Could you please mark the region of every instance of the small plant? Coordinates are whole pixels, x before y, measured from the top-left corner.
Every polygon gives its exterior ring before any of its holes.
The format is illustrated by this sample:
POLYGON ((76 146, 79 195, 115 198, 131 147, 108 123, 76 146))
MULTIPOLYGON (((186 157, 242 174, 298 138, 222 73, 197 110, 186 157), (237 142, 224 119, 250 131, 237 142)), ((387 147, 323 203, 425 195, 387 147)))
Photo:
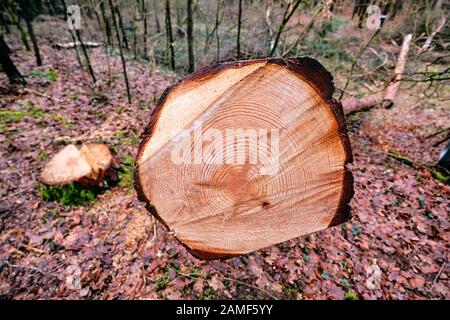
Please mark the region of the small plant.
POLYGON ((26 114, 24 111, 4 110, 1 110, 0 113, 0 119, 2 123, 16 122, 21 120, 26 114))
POLYGON ((24 108, 27 110, 0 110, 0 123, 4 124, 12 122, 17 122, 21 120, 26 116, 34 118, 39 118, 46 117, 47 113, 43 112, 42 110, 35 106, 30 101, 19 100, 17 103, 19 106, 24 108))
POLYGON ((56 81, 57 77, 56 71, 49 69, 44 71, 40 70, 33 70, 28 74, 32 77, 37 78, 43 78, 49 81, 56 81))
POLYGON ((121 169, 118 175, 119 175, 119 181, 118 186, 124 188, 131 188, 133 184, 134 178, 134 158, 131 156, 125 156, 123 159, 121 166, 121 169))
POLYGON ((209 287, 205 289, 202 292, 197 295, 197 299, 200 300, 213 300, 216 295, 216 291, 209 287))
POLYGON ((91 203, 95 198, 97 194, 101 192, 101 190, 97 190, 97 188, 87 189, 78 184, 74 183, 70 183, 63 186, 51 186, 41 185, 39 188, 39 193, 41 197, 44 201, 56 201, 64 205, 82 205, 91 203))
POLYGON ((354 293, 353 292, 349 292, 345 294, 345 299, 348 300, 359 300, 358 296, 354 293))
POLYGON ((169 276, 167 273, 164 273, 161 277, 157 279, 156 283, 156 287, 157 291, 164 289, 170 281, 169 276))

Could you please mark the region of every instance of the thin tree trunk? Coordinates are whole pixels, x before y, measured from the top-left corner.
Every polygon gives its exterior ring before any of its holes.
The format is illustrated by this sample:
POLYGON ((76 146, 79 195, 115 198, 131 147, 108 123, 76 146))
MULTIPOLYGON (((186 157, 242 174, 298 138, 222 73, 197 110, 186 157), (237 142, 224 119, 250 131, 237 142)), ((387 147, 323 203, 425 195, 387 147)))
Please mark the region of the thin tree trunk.
POLYGON ((93 1, 94 0, 90 0, 90 4, 92 8, 92 12, 93 11, 97 21, 99 28, 102 29, 102 25, 100 16, 99 16, 98 12, 95 7, 95 5, 93 1))
MULTIPOLYGON (((75 36, 72 31, 73 30, 68 30, 73 42, 74 42, 75 45, 74 48, 76 54, 77 62, 78 62, 80 67, 83 68, 83 66, 78 50, 78 46, 76 45, 77 41, 75 36)), ((61 0, 61 3, 63 7, 65 19, 67 21, 68 18, 67 13, 67 7, 65 1, 66 0, 61 0)))
POLYGON ((144 29, 143 38, 144 58, 148 58, 147 45, 147 13, 146 0, 142 0, 141 4, 142 8, 143 25, 144 29))
POLYGON ((218 0, 218 4, 216 12, 216 32, 215 30, 216 38, 216 45, 217 49, 216 56, 216 62, 219 62, 220 60, 220 44, 219 29, 220 23, 219 16, 220 14, 221 0, 218 0))
POLYGON ((35 34, 33 28, 32 23, 30 20, 26 19, 25 21, 28 33, 30 37, 33 46, 34 54, 35 52, 36 64, 39 66, 43 65, 42 64, 42 59, 40 53, 39 48, 35 34))
POLYGON ((40 53, 38 44, 34 31, 32 23, 32 21, 31 2, 27 0, 20 0, 19 2, 22 14, 22 18, 24 19, 28 33, 32 43, 37 65, 40 66, 42 65, 42 59, 40 53))
POLYGON ((241 27, 242 9, 242 0, 239 0, 238 18, 237 35, 237 60, 241 59, 240 58, 240 41, 241 27))
POLYGON ((174 55, 173 38, 171 20, 170 4, 170 0, 166 0, 165 5, 165 9, 166 15, 165 20, 166 18, 166 33, 167 41, 170 57, 170 64, 173 71, 175 71, 175 60, 174 55))
POLYGON ((303 0, 296 0, 294 4, 288 4, 286 7, 283 17, 283 19, 278 28, 274 43, 272 47, 269 52, 269 56, 273 56, 276 51, 279 41, 281 35, 286 25, 292 16, 295 11, 298 7, 302 1, 303 0))
POLYGON ((0 21, 2 26, 4 27, 5 31, 7 34, 11 32, 10 31, 8 24, 5 19, 5 17, 3 13, 4 11, 6 14, 6 10, 7 11, 3 3, 1 3, 0 6, 0 21))
POLYGON ((105 27, 105 31, 107 38, 107 42, 110 47, 112 45, 111 36, 111 32, 110 25, 108 19, 106 15, 104 1, 101 1, 100 4, 100 8, 105 27))
POLYGON ((209 32, 207 31, 206 33, 206 37, 204 51, 204 56, 206 56, 209 50, 210 44, 212 40, 212 36, 213 37, 217 35, 217 31, 219 24, 219 17, 221 2, 222 1, 218 0, 217 3, 216 11, 215 16, 215 21, 213 29, 209 32))
POLYGON ((20 84, 25 85, 26 83, 25 79, 23 77, 17 69, 12 60, 10 59, 9 54, 10 50, 3 38, 3 37, 0 33, 0 63, 2 67, 2 69, 6 74, 8 78, 12 84, 20 84))
POLYGON ((7 5, 6 9, 9 15, 10 15, 13 22, 16 26, 19 32, 21 40, 26 50, 26 51, 30 51, 31 49, 27 39, 26 33, 22 27, 20 23, 20 20, 12 8, 11 5, 7 5))
POLYGON ((119 50, 122 64, 125 82, 127 94, 128 102, 131 103, 131 96, 126 67, 121 41, 120 37, 119 30, 115 16, 115 12, 117 13, 118 10, 117 7, 113 6, 112 0, 109 0, 109 3, 111 11, 113 23, 115 30, 119 46, 119 50))
POLYGON ((158 16, 157 9, 157 2, 155 2, 154 5, 153 11, 154 13, 154 17, 156 26, 156 30, 158 34, 159 33, 161 32, 161 28, 158 16))
POLYGON ((82 38, 79 30, 77 29, 75 29, 75 33, 82 49, 83 54, 86 61, 86 64, 92 80, 95 86, 96 80, 96 78, 92 67, 88 53, 86 48, 82 40, 82 38))
POLYGON ((120 13, 120 11, 116 5, 116 12, 118 17, 120 30, 121 30, 124 47, 124 48, 129 49, 129 47, 126 35, 125 29, 123 23, 122 17, 120 13))
POLYGON ((136 31, 137 27, 135 23, 135 21, 132 22, 133 28, 133 47, 134 59, 138 58, 137 57, 137 33, 136 31))
POLYGON ((192 0, 187 0, 187 34, 188 48, 189 68, 189 72, 193 72, 195 67, 194 55, 193 48, 193 23, 192 4, 192 0))

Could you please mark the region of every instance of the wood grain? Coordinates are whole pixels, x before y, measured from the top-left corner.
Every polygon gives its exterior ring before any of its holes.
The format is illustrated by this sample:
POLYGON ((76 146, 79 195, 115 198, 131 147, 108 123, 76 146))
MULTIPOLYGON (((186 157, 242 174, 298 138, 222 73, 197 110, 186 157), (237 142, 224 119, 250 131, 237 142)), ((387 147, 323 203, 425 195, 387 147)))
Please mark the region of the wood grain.
POLYGON ((332 97, 334 88, 331 75, 314 59, 306 57, 293 59, 263 59, 225 63, 202 69, 166 90, 158 102, 139 148, 136 163, 136 188, 140 199, 146 202, 148 208, 195 256, 206 259, 222 258, 246 253, 338 224, 349 218, 349 202, 353 194, 352 174, 345 168, 352 158, 342 107, 332 97), (195 155, 195 150, 208 148, 204 141, 180 142, 188 135, 195 135, 195 125, 201 122, 203 132, 213 129, 226 135, 227 130, 254 130, 259 128, 279 132, 278 155, 279 171, 261 175, 263 163, 250 161, 251 145, 234 153, 245 152, 246 163, 236 164, 228 159, 237 142, 223 139, 223 155, 216 151, 206 154, 200 163, 174 163, 171 153, 176 143, 184 143, 195 155))

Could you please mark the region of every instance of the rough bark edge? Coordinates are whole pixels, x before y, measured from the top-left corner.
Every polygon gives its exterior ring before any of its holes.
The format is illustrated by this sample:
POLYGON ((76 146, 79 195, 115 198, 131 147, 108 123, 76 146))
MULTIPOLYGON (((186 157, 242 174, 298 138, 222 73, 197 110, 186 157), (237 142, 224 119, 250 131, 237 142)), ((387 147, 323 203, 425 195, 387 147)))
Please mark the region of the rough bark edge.
MULTIPOLYGON (((145 146, 151 138, 159 118, 160 113, 170 92, 179 86, 188 82, 205 80, 226 69, 233 68, 238 68, 255 63, 266 62, 280 65, 285 67, 306 81, 324 100, 330 108, 336 121, 341 142, 345 151, 343 186, 338 206, 334 216, 327 227, 332 227, 340 224, 351 218, 350 207, 349 203, 352 198, 354 193, 353 184, 353 175, 347 167, 348 164, 353 162, 352 153, 342 105, 332 97, 335 89, 332 75, 316 60, 309 56, 294 58, 267 58, 220 63, 215 65, 202 68, 195 72, 187 76, 177 83, 166 88, 161 96, 152 112, 150 122, 143 133, 136 157, 134 179, 134 186, 137 193, 137 197, 140 201, 145 203, 146 209, 161 222, 169 231, 170 228, 157 212, 156 208, 152 205, 150 200, 145 196, 139 176, 139 168, 137 164, 140 162, 145 146)), ((219 259, 227 259, 241 254, 226 253, 220 252, 208 252, 192 248, 179 241, 191 254, 197 258, 208 260, 219 259)))

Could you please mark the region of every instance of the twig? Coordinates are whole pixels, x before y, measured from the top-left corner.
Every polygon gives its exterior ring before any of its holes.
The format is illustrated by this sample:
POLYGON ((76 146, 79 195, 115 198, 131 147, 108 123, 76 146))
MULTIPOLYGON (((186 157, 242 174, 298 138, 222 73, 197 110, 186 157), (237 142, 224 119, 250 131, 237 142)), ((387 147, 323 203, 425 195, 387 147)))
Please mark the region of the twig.
MULTIPOLYGON (((252 288, 261 292, 265 294, 275 300, 279 300, 279 298, 269 292, 265 290, 240 280, 235 279, 227 277, 224 277, 225 280, 232 281, 245 286, 252 288)), ((187 274, 177 271, 178 274, 185 277, 197 279, 198 277, 197 275, 193 275, 187 274)))
POLYGON ((43 275, 45 275, 47 274, 43 271, 35 267, 29 266, 22 266, 14 264, 9 263, 11 262, 5 261, 1 261, 0 264, 5 264, 11 268, 16 268, 27 269, 39 272, 40 273, 43 275))
POLYGON ((246 286, 262 292, 263 293, 269 296, 273 299, 275 300, 279 300, 280 299, 276 296, 265 290, 255 286, 239 280, 227 277, 224 277, 225 280, 233 281, 239 284, 244 285, 246 286))
POLYGON ((25 88, 23 89, 29 93, 35 94, 39 96, 44 97, 50 100, 53 100, 60 103, 64 102, 64 100, 54 97, 50 96, 35 90, 27 88, 25 88))
POLYGON ((362 46, 357 54, 353 60, 350 70, 349 76, 348 77, 339 97, 339 100, 343 100, 342 99, 349 84, 355 67, 359 59, 370 44, 373 40, 378 34, 382 28, 378 28, 372 35, 366 44, 362 46))
POLYGON ((429 290, 430 293, 434 287, 437 283, 438 280, 446 264, 446 261, 444 261, 441 267, 435 277, 433 281, 432 285, 429 290))
POLYGON ((440 134, 450 130, 450 127, 446 127, 446 128, 438 130, 439 131, 434 132, 431 134, 425 137, 425 139, 428 139, 436 136, 440 134))
POLYGON ((387 152, 387 155, 393 158, 398 160, 403 163, 410 166, 415 166, 420 167, 420 168, 429 170, 429 167, 426 166, 416 162, 413 160, 407 157, 403 156, 391 151, 387 152))
POLYGON ((28 191, 32 189, 33 187, 34 186, 30 186, 24 189, 8 195, 0 199, 1 202, 5 201, 9 199, 14 196, 16 196, 23 193, 28 191))
POLYGON ((25 244, 23 243, 19 246, 22 248, 24 248, 30 251, 32 251, 39 254, 44 254, 45 252, 45 251, 34 247, 28 244, 25 244))

